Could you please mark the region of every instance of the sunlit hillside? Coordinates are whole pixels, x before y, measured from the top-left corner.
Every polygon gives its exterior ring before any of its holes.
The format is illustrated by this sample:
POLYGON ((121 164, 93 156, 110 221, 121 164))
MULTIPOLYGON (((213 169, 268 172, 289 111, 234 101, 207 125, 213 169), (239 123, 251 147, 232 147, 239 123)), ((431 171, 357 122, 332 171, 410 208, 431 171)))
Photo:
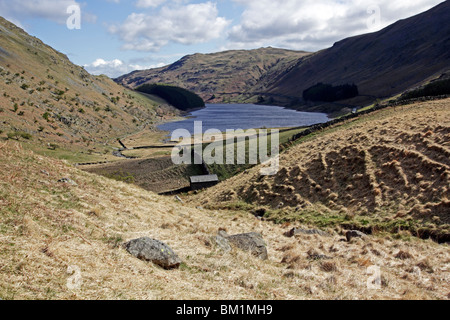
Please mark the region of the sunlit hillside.
POLYGON ((5 19, 0 19, 0 137, 32 141, 32 148, 45 148, 50 144, 52 149, 88 152, 100 158, 106 153, 110 153, 112 146, 118 145, 116 139, 152 126, 156 123, 178 114, 178 111, 159 101, 150 99, 116 84, 106 76, 92 76, 82 68, 71 63, 65 55, 46 45, 40 40, 29 35, 5 19))
POLYGON ((243 203, 250 208, 266 208, 266 217, 276 221, 298 221, 315 223, 322 226, 340 226, 372 232, 383 231, 398 233, 404 232, 423 238, 431 237, 440 242, 448 242, 450 237, 450 99, 445 99, 389 108, 354 119, 302 139, 293 147, 281 155, 279 172, 274 176, 260 176, 258 166, 199 195, 195 200, 214 208, 235 206, 243 203))

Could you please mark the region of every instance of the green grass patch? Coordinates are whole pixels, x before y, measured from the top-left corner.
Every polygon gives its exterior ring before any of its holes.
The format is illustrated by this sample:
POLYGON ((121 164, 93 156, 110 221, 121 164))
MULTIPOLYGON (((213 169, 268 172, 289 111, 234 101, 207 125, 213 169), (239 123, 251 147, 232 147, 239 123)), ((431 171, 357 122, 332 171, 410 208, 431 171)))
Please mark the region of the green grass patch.
POLYGON ((129 183, 135 183, 136 179, 134 175, 130 173, 120 170, 112 173, 108 173, 102 174, 107 178, 122 182, 129 183))

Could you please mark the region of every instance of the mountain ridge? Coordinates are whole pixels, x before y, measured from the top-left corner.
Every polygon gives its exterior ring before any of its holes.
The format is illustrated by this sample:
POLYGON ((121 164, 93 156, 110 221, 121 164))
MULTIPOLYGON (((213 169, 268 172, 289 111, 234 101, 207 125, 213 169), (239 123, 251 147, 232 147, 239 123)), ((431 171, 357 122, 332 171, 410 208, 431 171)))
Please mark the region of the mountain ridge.
MULTIPOLYGON (((360 96, 355 99, 344 100, 341 104, 351 106, 369 105, 378 99, 389 98, 434 79, 450 70, 450 24, 450 2, 446 1, 425 12, 409 18, 400 20, 379 31, 347 38, 336 42, 332 47, 313 53, 299 52, 274 64, 269 68, 257 70, 263 72, 257 76, 250 76, 243 80, 235 77, 224 78, 226 67, 235 67, 235 73, 240 74, 239 64, 228 51, 204 55, 195 54, 186 56, 173 64, 162 68, 139 71, 114 79, 119 83, 132 87, 145 83, 155 83, 159 82, 178 85, 195 92, 211 102, 264 102, 306 110, 316 107, 302 101, 303 91, 321 82, 333 85, 356 84, 360 90, 360 96), (223 69, 213 70, 210 76, 204 78, 194 75, 205 73, 213 65, 217 65, 218 59, 211 59, 210 64, 200 61, 198 57, 229 57, 223 69)), ((241 51, 241 55, 246 54, 258 58, 264 50, 286 50, 284 49, 263 48, 253 50, 241 51)), ((259 66, 249 58, 245 70, 251 74, 259 66)), ((273 58, 277 51, 267 53, 273 58)))
POLYGON ((377 98, 387 98, 419 85, 426 81, 438 77, 450 69, 450 27, 447 22, 450 18, 450 2, 447 1, 425 12, 409 18, 401 20, 377 32, 356 36, 338 41, 330 48, 319 52, 308 59, 307 63, 300 63, 279 82, 272 85, 268 92, 282 94, 291 94, 296 91, 302 91, 319 82, 325 82, 336 85, 344 82, 357 84, 363 96, 371 96, 377 98))
POLYGON ((251 50, 231 50, 207 54, 198 53, 185 56, 171 65, 160 68, 133 72, 115 79, 115 81, 125 86, 135 88, 143 84, 152 83, 162 83, 180 86, 196 93, 208 102, 224 102, 224 100, 241 94, 260 82, 267 75, 277 75, 294 65, 298 59, 311 54, 310 52, 281 49, 269 47, 251 50))

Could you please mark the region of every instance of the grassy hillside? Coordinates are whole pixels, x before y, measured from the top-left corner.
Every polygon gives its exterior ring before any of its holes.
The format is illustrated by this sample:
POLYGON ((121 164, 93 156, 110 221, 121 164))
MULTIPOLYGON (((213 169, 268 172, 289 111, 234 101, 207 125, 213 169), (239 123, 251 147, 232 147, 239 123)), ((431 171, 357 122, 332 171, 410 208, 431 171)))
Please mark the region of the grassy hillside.
POLYGON ((423 238, 431 237, 442 242, 450 241, 450 115, 449 111, 450 99, 445 99, 382 110, 305 137, 281 156, 279 173, 272 177, 260 176, 258 166, 203 193, 194 200, 212 208, 232 207, 244 203, 247 208, 265 208, 267 218, 278 222, 295 221, 314 223, 320 227, 335 226, 355 228, 369 232, 385 231, 397 234, 404 232, 423 238))
POLYGON ((9 137, 23 140, 30 139, 35 149, 40 146, 46 149, 49 143, 63 153, 67 150, 73 151, 88 150, 99 157, 110 151, 110 147, 116 145, 116 138, 121 137, 152 126, 155 123, 177 114, 177 110, 124 88, 105 76, 92 76, 82 68, 71 63, 66 56, 27 34, 21 29, 0 17, 0 137, 9 137))
POLYGON ((0 299, 284 299, 447 299, 450 288, 447 280, 449 256, 448 247, 431 242, 413 239, 406 241, 395 240, 388 236, 371 237, 365 241, 339 242, 342 236, 330 229, 331 237, 302 235, 291 239, 282 235, 295 225, 280 226, 258 220, 246 211, 216 211, 198 209, 178 202, 171 197, 161 197, 136 187, 83 172, 63 162, 37 155, 24 149, 15 142, 1 142, 0 150, 0 299), (149 236, 163 241, 172 247, 184 262, 179 269, 168 271, 132 257, 121 246, 124 242, 142 236, 149 236), (262 232, 268 248, 269 260, 262 261, 238 249, 224 254, 211 242, 219 227, 226 228, 230 234, 253 231, 262 232), (371 265, 381 266, 382 290, 368 290, 366 284, 368 279, 367 268, 371 265), (67 285, 74 277, 70 270, 80 270, 81 287, 70 290, 67 285), (77 185, 57 182, 62 178, 71 178, 77 185), (317 259, 321 254, 328 256, 326 260, 317 259))
POLYGON ((252 88, 257 84, 276 79, 284 72, 295 64, 299 58, 309 55, 309 53, 271 48, 262 48, 255 50, 239 50, 208 54, 196 54, 185 57, 170 66, 160 68, 134 72, 116 79, 117 82, 130 87, 135 88, 143 84, 163 83, 175 85, 195 92, 208 102, 224 102, 245 99, 241 94, 249 92, 247 98, 257 101, 257 95, 252 88))

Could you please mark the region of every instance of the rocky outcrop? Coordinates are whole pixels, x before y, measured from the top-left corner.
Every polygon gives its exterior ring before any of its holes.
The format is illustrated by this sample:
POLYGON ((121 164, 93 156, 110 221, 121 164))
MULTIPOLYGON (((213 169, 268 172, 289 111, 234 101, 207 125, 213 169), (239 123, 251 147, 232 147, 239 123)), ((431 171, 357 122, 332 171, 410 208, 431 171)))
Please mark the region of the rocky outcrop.
POLYGON ((182 262, 175 252, 166 244, 158 240, 151 239, 151 238, 144 237, 138 239, 132 240, 124 245, 125 249, 132 255, 142 260, 146 261, 151 262, 165 269, 171 269, 178 268, 182 262))

